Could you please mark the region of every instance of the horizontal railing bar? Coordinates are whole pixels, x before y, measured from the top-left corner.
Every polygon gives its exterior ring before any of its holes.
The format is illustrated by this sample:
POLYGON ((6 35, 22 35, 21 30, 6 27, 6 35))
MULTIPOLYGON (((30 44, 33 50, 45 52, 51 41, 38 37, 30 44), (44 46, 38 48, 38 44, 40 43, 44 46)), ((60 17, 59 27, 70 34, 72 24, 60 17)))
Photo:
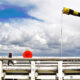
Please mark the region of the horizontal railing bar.
MULTIPOLYGON (((7 66, 4 67, 3 65, 3 70, 30 70, 32 68, 28 67, 19 67, 21 66, 17 67, 11 66, 12 67, 9 66, 5 67, 7 66)), ((57 70, 57 67, 36 67, 36 70, 57 70)), ((74 66, 70 67, 72 66, 66 66, 68 67, 63 67, 63 70, 76 70, 80 69, 80 66, 74 66)))
POLYGON ((75 60, 80 61, 80 57, 38 57, 40 58, 36 57, 38 58, 0 58, 0 60, 22 60, 20 61, 24 60, 37 61, 70 61, 68 60, 73 61, 71 60, 77 61, 75 60))
POLYGON ((46 79, 50 79, 55 80, 56 78, 56 76, 54 75, 40 75, 36 78, 39 79, 43 79, 41 80, 46 79))
POLYGON ((63 79, 68 79, 66 80, 70 79, 73 80, 71 79, 76 79, 80 80, 80 75, 65 75, 63 79))
MULTIPOLYGON (((5 79, 29 79, 29 76, 25 75, 5 75, 5 79)), ((38 75, 36 79, 54 79, 52 80, 57 79, 57 76, 55 75, 38 75)), ((64 76, 63 79, 76 79, 80 80, 80 75, 66 75, 68 76, 64 76)))
POLYGON ((29 76, 25 75, 5 75, 5 79, 29 79, 29 76))

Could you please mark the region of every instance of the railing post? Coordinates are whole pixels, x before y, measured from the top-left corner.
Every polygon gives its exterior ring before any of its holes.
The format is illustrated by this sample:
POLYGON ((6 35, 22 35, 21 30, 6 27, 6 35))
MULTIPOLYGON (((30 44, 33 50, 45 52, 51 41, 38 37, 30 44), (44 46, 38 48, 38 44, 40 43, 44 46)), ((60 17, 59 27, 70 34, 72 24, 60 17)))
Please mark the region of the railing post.
POLYGON ((63 70, 62 63, 64 62, 60 61, 58 63, 58 73, 57 74, 58 80, 64 80, 62 79, 63 77, 63 70))
POLYGON ((31 80, 35 80, 35 75, 36 77, 35 70, 35 61, 31 61, 31 75, 30 73, 31 80))
POLYGON ((3 72, 2 61, 0 61, 0 80, 2 80, 2 74, 3 72))

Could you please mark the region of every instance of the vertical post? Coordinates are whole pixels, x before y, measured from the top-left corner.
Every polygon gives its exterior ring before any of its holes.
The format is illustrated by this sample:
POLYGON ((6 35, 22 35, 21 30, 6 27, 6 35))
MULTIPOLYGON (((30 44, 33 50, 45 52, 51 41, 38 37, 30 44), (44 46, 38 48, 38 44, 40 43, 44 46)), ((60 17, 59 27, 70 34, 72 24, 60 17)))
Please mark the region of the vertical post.
POLYGON ((62 65, 62 61, 59 61, 58 64, 58 73, 57 74, 58 80, 62 80, 63 76, 63 70, 62 65))
POLYGON ((0 80, 2 80, 2 74, 3 70, 2 65, 2 61, 0 61, 0 80))
POLYGON ((60 51, 60 55, 62 58, 63 51, 62 53, 63 47, 63 14, 61 12, 61 42, 60 51))
POLYGON ((31 75, 31 80, 35 80, 35 61, 31 61, 31 72, 30 77, 31 75))

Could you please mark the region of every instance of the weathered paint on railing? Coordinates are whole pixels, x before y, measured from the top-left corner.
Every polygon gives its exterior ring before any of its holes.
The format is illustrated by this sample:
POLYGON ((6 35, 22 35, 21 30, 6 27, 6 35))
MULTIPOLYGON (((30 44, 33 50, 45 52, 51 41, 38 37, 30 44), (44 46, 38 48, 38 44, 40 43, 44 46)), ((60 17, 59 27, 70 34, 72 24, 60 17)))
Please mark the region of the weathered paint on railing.
POLYGON ((16 58, 15 57, 11 58, 12 59, 5 57, 7 58, 2 57, 1 59, 0 57, 0 80, 11 79, 15 79, 19 80, 17 79, 24 80, 29 79, 34 80, 38 79, 42 80, 46 79, 44 80, 57 80, 55 79, 61 80, 65 79, 69 80, 68 79, 70 80, 75 79, 80 80, 80 59, 79 57, 75 58, 77 57, 43 57, 45 58, 41 57, 31 58, 30 59, 18 58, 20 57, 16 58), (14 64, 15 65, 12 65, 8 66, 7 63, 8 60, 13 60, 14 64))

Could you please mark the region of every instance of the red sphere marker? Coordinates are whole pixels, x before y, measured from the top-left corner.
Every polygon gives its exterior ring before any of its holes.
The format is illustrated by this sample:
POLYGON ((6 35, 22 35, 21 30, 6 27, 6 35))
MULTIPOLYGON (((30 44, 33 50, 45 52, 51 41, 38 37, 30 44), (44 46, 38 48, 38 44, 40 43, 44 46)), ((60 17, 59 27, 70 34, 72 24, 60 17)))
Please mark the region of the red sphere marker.
POLYGON ((33 56, 31 51, 26 51, 23 53, 23 57, 26 58, 32 58, 32 56, 33 56))

